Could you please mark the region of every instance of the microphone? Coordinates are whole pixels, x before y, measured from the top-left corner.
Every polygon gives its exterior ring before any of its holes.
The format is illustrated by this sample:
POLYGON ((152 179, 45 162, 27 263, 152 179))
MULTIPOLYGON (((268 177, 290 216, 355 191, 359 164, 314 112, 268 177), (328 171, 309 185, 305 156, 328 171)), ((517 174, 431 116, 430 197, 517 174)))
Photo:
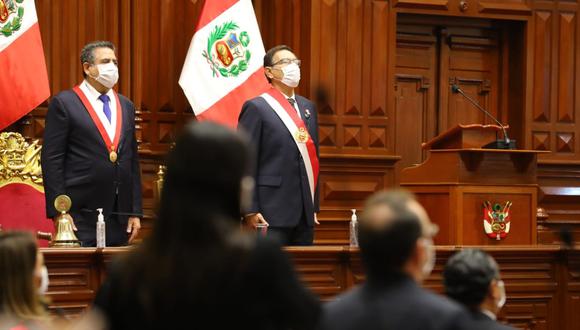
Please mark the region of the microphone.
POLYGON ((478 109, 490 118, 502 129, 504 140, 498 140, 487 145, 482 148, 495 149, 516 149, 516 141, 510 139, 508 135, 504 125, 491 114, 486 110, 476 101, 469 96, 456 84, 452 84, 451 89, 453 93, 459 93, 478 109))

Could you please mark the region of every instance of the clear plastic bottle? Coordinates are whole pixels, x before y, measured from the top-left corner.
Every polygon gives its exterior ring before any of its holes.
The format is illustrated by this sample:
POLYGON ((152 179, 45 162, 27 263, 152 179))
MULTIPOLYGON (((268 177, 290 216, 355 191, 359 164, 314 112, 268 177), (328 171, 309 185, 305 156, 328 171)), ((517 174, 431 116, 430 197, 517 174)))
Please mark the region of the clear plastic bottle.
POLYGON ((103 209, 101 208, 96 209, 99 213, 97 222, 96 227, 96 232, 97 248, 102 248, 106 247, 106 227, 103 214, 103 209))
POLYGON ((352 213, 350 224, 350 246, 354 247, 358 247, 358 222, 356 213, 356 209, 351 209, 352 213))

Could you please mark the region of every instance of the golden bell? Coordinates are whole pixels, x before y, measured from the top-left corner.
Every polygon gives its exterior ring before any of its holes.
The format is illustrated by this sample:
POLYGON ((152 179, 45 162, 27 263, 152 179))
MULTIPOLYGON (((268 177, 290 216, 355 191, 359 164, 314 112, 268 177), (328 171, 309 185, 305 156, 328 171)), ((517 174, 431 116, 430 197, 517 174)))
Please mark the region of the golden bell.
POLYGON ((67 213, 70 208, 72 203, 69 197, 65 195, 59 195, 55 200, 54 204, 56 209, 61 213, 54 221, 55 231, 55 235, 53 240, 48 244, 52 247, 80 247, 80 242, 74 233, 73 226, 73 218, 67 213))

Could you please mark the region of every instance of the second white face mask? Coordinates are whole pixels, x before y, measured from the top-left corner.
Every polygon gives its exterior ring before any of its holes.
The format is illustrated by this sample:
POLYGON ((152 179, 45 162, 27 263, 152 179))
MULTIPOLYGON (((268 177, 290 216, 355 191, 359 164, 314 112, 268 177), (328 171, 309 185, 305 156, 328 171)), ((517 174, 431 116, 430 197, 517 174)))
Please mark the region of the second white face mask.
POLYGON ((431 239, 423 239, 426 241, 424 247, 425 245, 426 253, 428 258, 424 265, 422 271, 424 276, 427 277, 430 275, 434 268, 436 260, 436 252, 435 248, 431 239))
POLYGON ((500 298, 497 304, 498 309, 501 309, 505 304, 507 299, 505 289, 505 285, 503 281, 501 280, 498 281, 498 286, 500 289, 500 298))
POLYGON ((43 266, 41 270, 40 278, 41 282, 40 281, 40 286, 38 289, 38 293, 42 295, 46 293, 48 289, 49 283, 49 278, 47 268, 46 266, 43 266))
POLYGON ((295 63, 291 63, 281 69, 283 73, 283 77, 281 81, 283 83, 288 86, 293 88, 297 87, 300 81, 301 76, 300 67, 295 63))
POLYGON ((118 81, 119 75, 118 71, 118 67, 112 62, 102 64, 97 64, 96 66, 99 72, 99 74, 95 79, 104 86, 108 88, 112 88, 118 81))

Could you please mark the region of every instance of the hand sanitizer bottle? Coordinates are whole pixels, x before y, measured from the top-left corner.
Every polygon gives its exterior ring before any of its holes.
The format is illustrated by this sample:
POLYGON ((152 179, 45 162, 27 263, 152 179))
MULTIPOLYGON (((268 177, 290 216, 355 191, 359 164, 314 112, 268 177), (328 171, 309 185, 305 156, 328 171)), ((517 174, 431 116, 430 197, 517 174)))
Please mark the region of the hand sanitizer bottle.
POLYGON ((103 209, 101 208, 96 209, 99 213, 97 222, 96 227, 96 232, 97 248, 104 248, 106 245, 106 230, 104 218, 103 213, 103 209))
POLYGON ((352 213, 350 225, 350 246, 354 247, 358 247, 358 224, 356 212, 356 209, 351 209, 352 213))

